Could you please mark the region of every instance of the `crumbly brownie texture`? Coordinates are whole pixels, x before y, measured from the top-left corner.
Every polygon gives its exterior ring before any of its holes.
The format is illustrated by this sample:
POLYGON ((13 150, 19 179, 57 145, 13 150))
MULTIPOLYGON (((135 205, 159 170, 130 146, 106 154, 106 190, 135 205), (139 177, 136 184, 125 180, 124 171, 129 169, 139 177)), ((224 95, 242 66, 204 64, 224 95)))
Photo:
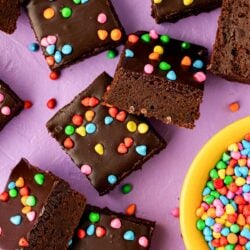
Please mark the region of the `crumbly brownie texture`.
POLYGON ((96 54, 102 51, 116 47, 124 41, 125 35, 123 28, 120 23, 110 0, 77 0, 73 1, 65 0, 56 1, 40 0, 29 0, 26 6, 32 27, 41 46, 47 62, 51 70, 62 68, 74 62, 96 54))
POLYGON ((11 119, 19 114, 23 108, 23 101, 11 90, 9 86, 2 81, 0 79, 0 132, 4 127, 11 119))
POLYGON ((211 72, 224 78, 231 81, 237 81, 250 84, 250 34, 249 30, 250 10, 250 4, 249 0, 240 0, 236 1, 232 0, 223 0, 222 11, 219 19, 216 39, 212 53, 211 59, 211 63, 208 68, 211 72))
POLYGON ((159 35, 153 30, 149 32, 141 31, 128 36, 128 40, 123 51, 110 89, 105 95, 104 100, 108 103, 116 106, 133 114, 143 114, 148 117, 152 117, 159 119, 168 124, 175 124, 182 127, 193 128, 195 120, 200 117, 199 106, 202 101, 204 85, 206 78, 207 49, 198 45, 173 39, 166 35, 159 35))
POLYGON ((82 173, 87 176, 91 183, 101 195, 105 194, 112 189, 123 179, 133 171, 141 167, 144 162, 163 149, 167 144, 161 139, 149 124, 142 118, 127 114, 126 112, 113 107, 107 107, 102 105, 102 97, 112 81, 111 77, 104 72, 85 90, 81 93, 69 104, 60 110, 47 124, 48 130, 81 170, 82 173))
POLYGON ((222 2, 222 0, 151 0, 152 2, 152 17, 155 18, 155 19, 157 23, 161 23, 166 21, 171 22, 175 22, 182 18, 194 15, 197 15, 203 12, 208 12, 212 10, 221 6, 222 2))
POLYGON ((79 225, 75 231, 69 250, 89 250, 87 249, 95 250, 111 250, 109 249, 118 250, 145 250, 150 249, 150 244, 153 233, 155 227, 155 223, 147 220, 129 216, 111 211, 107 208, 102 209, 100 208, 87 205, 86 209, 80 222, 79 225))
POLYGON ((4 192, 0 196, 0 249, 28 249, 32 250, 37 249, 67 249, 68 243, 72 236, 75 228, 78 224, 83 212, 85 205, 85 198, 80 194, 70 189, 69 184, 49 172, 43 171, 29 164, 26 160, 22 159, 12 172, 4 192))
POLYGON ((20 14, 20 11, 19 0, 0 0, 0 30, 10 34, 14 32, 16 28, 16 23, 18 18, 20 14))

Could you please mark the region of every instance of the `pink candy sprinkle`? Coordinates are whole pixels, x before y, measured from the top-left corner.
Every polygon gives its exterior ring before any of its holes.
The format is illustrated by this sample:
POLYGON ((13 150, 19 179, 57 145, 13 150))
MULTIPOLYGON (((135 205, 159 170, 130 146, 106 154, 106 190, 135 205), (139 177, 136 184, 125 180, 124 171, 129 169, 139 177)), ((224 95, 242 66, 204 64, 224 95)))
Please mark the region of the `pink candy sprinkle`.
POLYGON ((234 152, 231 152, 231 156, 232 158, 237 160, 241 158, 241 153, 238 151, 234 152))
POLYGON ((146 64, 144 68, 144 72, 148 74, 150 74, 154 71, 154 67, 150 64, 146 64))
POLYGON ((193 76, 196 81, 200 83, 204 82, 206 79, 206 75, 202 72, 200 71, 196 73, 195 72, 194 76, 193 76))
POLYGON ((141 236, 143 237, 140 237, 138 241, 139 245, 146 248, 147 246, 148 248, 149 243, 147 238, 145 236, 141 236))
POLYGON ((250 157, 247 161, 247 165, 250 169, 250 157))
POLYGON ((48 35, 50 36, 47 36, 47 40, 50 45, 52 45, 56 44, 57 40, 57 37, 52 35, 48 35))
POLYGON ((230 191, 228 191, 226 196, 227 196, 228 199, 233 199, 235 195, 236 194, 230 191))
POLYGON ((157 32, 155 30, 151 30, 149 34, 151 38, 156 40, 157 38, 158 40, 158 36, 159 37, 157 32))
POLYGON ((1 92, 0 95, 0 103, 3 102, 4 98, 5 98, 3 94, 1 92))
POLYGON ((219 217, 223 215, 224 214, 224 210, 223 207, 219 206, 217 207, 216 208, 216 212, 215 212, 217 217, 219 217))
POLYGON ((219 207, 223 207, 223 206, 222 202, 218 199, 216 199, 213 201, 213 205, 216 207, 221 206, 219 207))
POLYGON ((106 23, 107 19, 107 18, 106 14, 102 13, 100 13, 97 18, 97 21, 102 24, 106 23))
POLYGON ((247 184, 250 184, 250 176, 248 176, 247 179, 247 184))
POLYGON ((248 202, 250 202, 250 193, 244 193, 243 195, 244 199, 248 202))
POLYGON ((2 228, 0 226, 0 237, 2 233, 2 228))
POLYGON ((173 216, 178 218, 179 216, 179 208, 177 207, 173 209, 172 209, 171 213, 173 216))
POLYGON ((27 219, 31 222, 34 221, 35 217, 35 211, 31 211, 26 214, 27 219))
POLYGON ((207 204, 208 203, 202 202, 201 206, 205 209, 206 212, 209 208, 209 205, 207 204))
POLYGON ((41 46, 46 47, 49 45, 49 44, 46 37, 42 38, 40 42, 41 46))
POLYGON ((2 106, 1 112, 2 114, 7 116, 11 114, 11 110, 8 106, 4 106, 3 108, 2 106))
POLYGON ((242 187, 239 187, 236 193, 238 195, 242 194, 242 187))
POLYGON ((88 165, 85 165, 81 166, 81 172, 86 175, 90 175, 92 171, 91 167, 88 165))
POLYGON ((110 225, 112 228, 117 229, 121 228, 121 223, 120 219, 116 218, 112 220, 110 224, 110 225))

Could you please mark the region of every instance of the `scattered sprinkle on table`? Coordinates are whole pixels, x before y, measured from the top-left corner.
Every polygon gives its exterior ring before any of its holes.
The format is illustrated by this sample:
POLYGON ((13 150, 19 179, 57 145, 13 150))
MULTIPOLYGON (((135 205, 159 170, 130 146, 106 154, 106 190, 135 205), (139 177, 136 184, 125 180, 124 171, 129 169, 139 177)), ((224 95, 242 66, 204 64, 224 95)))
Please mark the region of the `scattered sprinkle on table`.
POLYGON ((125 211, 125 214, 130 216, 134 216, 136 212, 137 207, 136 204, 132 204, 134 203, 130 204, 129 204, 125 211))
POLYGON ((229 104, 229 108, 231 112, 236 112, 240 109, 240 105, 239 102, 235 101, 237 102, 231 102, 233 103, 229 104))
POLYGON ((57 103, 56 99, 54 98, 52 98, 48 100, 47 103, 47 107, 50 109, 54 109, 56 107, 57 103))

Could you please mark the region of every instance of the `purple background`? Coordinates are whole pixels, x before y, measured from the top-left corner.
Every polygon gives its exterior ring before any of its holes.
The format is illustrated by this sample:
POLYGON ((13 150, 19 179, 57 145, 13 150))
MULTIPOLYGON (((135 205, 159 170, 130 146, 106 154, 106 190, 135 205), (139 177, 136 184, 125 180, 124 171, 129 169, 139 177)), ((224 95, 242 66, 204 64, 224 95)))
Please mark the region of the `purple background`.
MULTIPOLYGON (((101 206, 109 206, 112 210, 123 211, 129 203, 136 203, 138 207, 137 215, 157 221, 157 228, 154 235, 152 249, 157 250, 166 250, 170 249, 179 250, 185 249, 180 235, 179 220, 171 216, 171 210, 178 205, 181 188, 185 175, 194 157, 205 142, 216 132, 231 122, 249 114, 250 99, 247 94, 250 90, 249 86, 237 83, 231 83, 217 77, 208 75, 204 97, 204 101, 201 107, 201 117, 197 123, 197 127, 193 130, 183 129, 158 123, 156 127, 165 138, 170 140, 168 147, 159 155, 147 162, 142 171, 135 172, 124 181, 133 183, 135 189, 128 195, 121 194, 119 188, 102 198, 98 197, 97 193, 58 145, 56 141, 49 136, 45 127, 46 121, 60 108, 69 102, 81 91, 98 75, 104 70, 113 75, 118 59, 109 60, 104 53, 81 62, 64 70, 60 79, 56 81, 51 81, 48 76, 49 70, 40 51, 36 53, 29 52, 26 45, 36 40, 24 11, 18 22, 18 28, 12 36, 0 32, 0 78, 7 82, 23 99, 30 99, 34 104, 33 109, 23 111, 20 116, 13 120, 0 134, 0 190, 4 187, 11 169, 23 157, 27 158, 32 163, 43 169, 51 170, 59 176, 67 180, 73 187, 87 196, 89 202, 101 206), (47 110, 46 103, 51 96, 57 98, 59 104, 55 110, 47 110), (231 113, 228 109, 228 103, 239 100, 242 108, 236 113, 231 113)), ((175 24, 168 24, 156 25, 154 21, 150 16, 150 0, 113 0, 114 4, 127 33, 141 29, 148 30, 153 28, 162 33, 167 33, 176 38, 190 41, 206 46, 211 50, 215 35, 219 10, 210 13, 184 19, 175 24)))

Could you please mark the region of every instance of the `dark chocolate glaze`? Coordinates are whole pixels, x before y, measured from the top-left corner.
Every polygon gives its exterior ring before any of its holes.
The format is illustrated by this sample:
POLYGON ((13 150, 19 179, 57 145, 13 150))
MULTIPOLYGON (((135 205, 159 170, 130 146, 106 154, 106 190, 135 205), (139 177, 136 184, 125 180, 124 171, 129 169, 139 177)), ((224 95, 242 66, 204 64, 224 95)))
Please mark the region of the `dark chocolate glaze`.
POLYGON ((73 237, 72 244, 69 248, 69 250, 88 250, 86 249, 97 250, 146 250, 150 249, 150 243, 153 232, 155 227, 155 223, 147 220, 134 217, 127 216, 123 214, 114 212, 106 208, 102 209, 100 208, 87 205, 86 209, 73 237), (81 240, 77 235, 78 229, 82 229, 86 231, 87 227, 92 224, 89 219, 90 212, 96 212, 100 214, 100 222, 94 223, 95 227, 100 226, 106 229, 106 236, 99 238, 94 234, 93 236, 87 236, 81 240), (123 235, 127 230, 132 230, 135 234, 135 239, 131 241, 124 240, 123 235), (115 229, 110 226, 110 222, 116 218, 120 219, 122 227, 118 229, 115 229), (148 247, 143 247, 138 244, 138 239, 142 236, 147 238, 149 242, 148 247))
MULTIPOLYGON (((145 121, 143 118, 131 115, 127 115, 126 119, 123 123, 114 119, 113 123, 109 125, 104 125, 104 118, 109 115, 108 108, 102 105, 99 105, 93 108, 86 108, 81 104, 81 100, 86 97, 97 97, 100 101, 108 85, 110 85, 112 78, 105 73, 103 73, 85 90, 81 93, 69 104, 60 110, 47 124, 48 130, 72 159, 78 167, 87 164, 92 167, 92 173, 88 177, 92 185, 96 188, 100 195, 103 195, 112 189, 124 178, 133 171, 141 167, 144 162, 163 149, 167 145, 164 141, 154 130, 150 125, 149 131, 145 134, 139 134, 137 131, 132 133, 127 130, 126 125, 128 121, 134 121, 138 124, 145 121), (97 129, 95 133, 82 137, 76 133, 70 137, 74 142, 74 147, 71 149, 66 149, 63 145, 64 141, 67 137, 64 132, 64 128, 68 125, 72 123, 71 119, 74 114, 81 114, 84 118, 84 115, 87 110, 92 110, 95 112, 95 116, 92 122, 96 124, 97 129), (132 147, 129 149, 127 154, 119 154, 117 151, 118 145, 123 142, 125 137, 133 138, 134 142, 132 147), (136 145, 147 145, 147 155, 145 156, 138 155, 135 150, 136 145), (104 147, 104 155, 99 155, 94 151, 94 147, 97 143, 101 143, 104 147), (118 176, 118 181, 114 185, 108 184, 107 177, 112 174, 118 176)), ((83 124, 86 125, 86 119, 83 124)))
POLYGON ((0 94, 3 94, 5 98, 4 99, 1 103, 0 101, 0 111, 1 109, 2 107, 7 106, 11 109, 11 114, 9 115, 4 115, 0 112, 0 132, 3 128, 11 119, 19 114, 23 108, 23 101, 11 90, 9 86, 2 81, 0 79, 0 94))
POLYGON ((203 12, 208 12, 216 8, 221 7, 222 1, 223 0, 194 0, 193 3, 187 6, 184 5, 183 0, 162 0, 162 2, 158 4, 154 3, 154 0, 150 0, 152 1, 152 15, 155 19, 157 23, 160 23, 166 21, 171 22, 175 22, 182 18, 193 15, 197 15, 203 12))
POLYGON ((11 198, 6 202, 0 201, 0 226, 2 230, 2 234, 0 236, 0 249, 5 250, 24 249, 18 245, 19 239, 23 237, 27 239, 29 243, 29 247, 25 247, 25 249, 38 249, 66 249, 69 240, 73 233, 74 228, 78 223, 83 211, 85 202, 85 198, 79 194, 71 190, 68 183, 57 177, 50 172, 43 171, 29 164, 28 160, 22 159, 12 171, 5 189, 8 193, 8 184, 13 181, 14 183, 20 177, 24 177, 25 186, 27 185, 30 191, 30 195, 34 195, 36 197, 37 203, 32 209, 36 214, 35 220, 31 222, 27 219, 26 215, 22 213, 22 208, 24 207, 21 203, 21 197, 20 193, 16 198, 11 198), (43 185, 37 185, 34 180, 34 174, 41 173, 46 177, 43 185), (22 216, 22 222, 19 226, 13 225, 10 221, 10 217, 18 214, 22 216), (68 218, 68 212, 72 217, 72 209, 78 211, 78 217, 76 211, 75 213, 76 218, 68 218), (60 237, 60 241, 56 243, 55 239, 59 236, 52 234, 56 230, 60 237), (78 199, 78 203, 80 204, 80 209, 76 204, 75 199, 78 199), (61 221, 62 215, 59 213, 64 213, 64 222, 61 221), (73 196, 73 200, 70 201, 70 196, 73 196), (60 195, 64 197, 60 200, 60 195), (64 199, 64 203, 59 203, 64 199), (66 222, 68 226, 64 226, 66 222), (65 210, 65 204, 67 208, 65 210), (60 214, 60 220, 58 217, 60 214), (57 212, 57 207, 59 208, 57 212))
MULTIPOLYGON (((69 55, 65 55, 60 63, 50 67, 52 70, 62 68, 74 62, 96 54, 108 49, 115 48, 123 42, 125 38, 125 33, 123 28, 120 23, 110 0, 89 0, 88 3, 75 5, 73 1, 65 0, 56 1, 40 0, 29 0, 26 6, 29 18, 33 29, 39 43, 43 37, 47 37, 49 35, 53 35, 57 37, 56 49, 61 51, 63 44, 70 44, 73 48, 73 52, 69 55), (120 29, 122 33, 122 38, 118 41, 114 41, 109 37, 103 41, 98 38, 97 34, 97 30, 102 29, 107 30, 109 34, 112 30, 117 28, 120 29), (49 7, 55 9, 55 15, 51 20, 46 20, 43 16, 43 11, 49 7), (66 6, 72 8, 72 16, 66 19, 62 17, 60 10, 66 6), (97 18, 99 13, 105 13, 107 17, 107 22, 103 24, 97 23, 97 18)), ((48 56, 45 47, 41 47, 45 56, 48 56)))

